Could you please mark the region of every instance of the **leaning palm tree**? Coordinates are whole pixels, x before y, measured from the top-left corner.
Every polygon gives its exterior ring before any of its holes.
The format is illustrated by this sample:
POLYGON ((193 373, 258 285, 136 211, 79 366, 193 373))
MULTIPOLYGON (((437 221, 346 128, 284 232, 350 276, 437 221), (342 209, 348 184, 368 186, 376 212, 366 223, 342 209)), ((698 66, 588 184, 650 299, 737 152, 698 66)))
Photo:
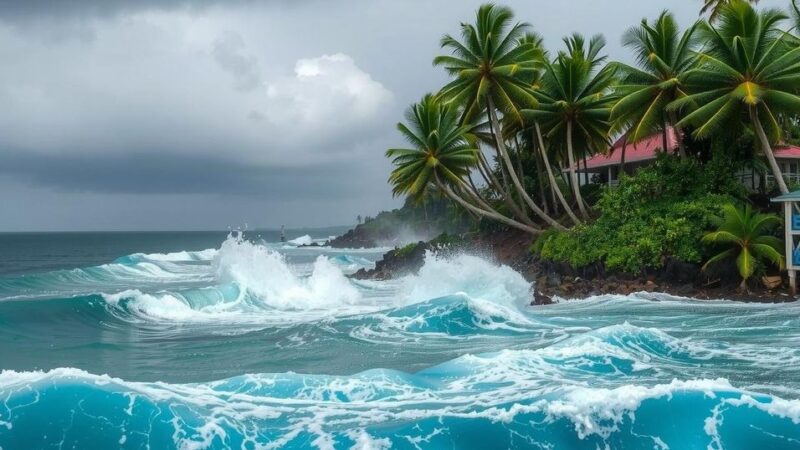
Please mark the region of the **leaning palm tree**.
MULTIPOLYGON (((615 90, 620 98, 611 110, 612 120, 621 125, 623 131, 628 131, 627 139, 635 143, 661 130, 664 135, 664 151, 670 151, 667 147, 667 124, 675 127, 677 120, 675 111, 667 111, 667 104, 688 94, 681 82, 681 78, 693 65, 696 60, 693 50, 695 32, 698 24, 693 25, 682 34, 674 16, 665 10, 652 25, 646 19, 638 26, 627 31, 623 39, 624 45, 635 52, 637 67, 618 63, 621 81, 615 90)), ((679 149, 681 156, 686 156, 680 130, 676 129, 679 139, 679 149)))
POLYGON ((469 135, 470 126, 460 124, 458 111, 454 106, 443 104, 433 95, 428 94, 419 103, 414 105, 407 111, 405 124, 400 122, 396 127, 412 147, 387 150, 386 154, 395 167, 389 178, 395 196, 404 195, 418 198, 424 196, 430 187, 434 186, 451 199, 472 213, 533 234, 540 233, 540 229, 501 214, 479 195, 476 189, 464 180, 476 166, 479 151, 475 145, 475 139, 469 135))
POLYGON ((604 39, 599 35, 591 38, 587 47, 585 39, 581 35, 576 34, 565 40, 567 51, 559 53, 554 62, 546 64, 540 88, 534 91, 540 105, 534 109, 525 109, 524 114, 528 120, 542 125, 552 146, 566 149, 569 174, 575 199, 584 218, 588 218, 588 212, 580 192, 576 169, 576 145, 585 152, 604 151, 608 144, 608 134, 610 126, 611 88, 615 80, 614 75, 615 69, 611 66, 601 67, 606 58, 599 55, 605 45, 604 39))
POLYGON ((439 95, 448 102, 463 108, 462 123, 470 123, 485 110, 500 162, 509 177, 517 194, 536 215, 552 226, 560 227, 559 223, 545 212, 532 199, 522 184, 506 147, 498 115, 498 110, 512 119, 522 123, 521 108, 534 106, 537 102, 529 87, 540 59, 541 49, 532 43, 523 39, 528 25, 524 23, 513 23, 513 14, 510 9, 490 4, 484 4, 478 10, 475 24, 462 24, 461 41, 446 34, 440 44, 451 51, 450 55, 439 56, 434 59, 434 64, 443 67, 455 79, 442 88, 439 95))
POLYGON ((700 66, 686 73, 684 81, 693 94, 674 101, 668 110, 694 109, 676 124, 681 127, 695 126, 694 136, 699 139, 708 139, 746 113, 755 131, 781 192, 787 194, 788 188, 773 154, 771 144, 780 140, 780 129, 776 118, 780 113, 797 114, 800 110, 800 98, 797 94, 800 81, 800 46, 790 44, 790 35, 778 27, 787 16, 777 10, 756 11, 749 3, 742 0, 732 0, 730 4, 723 7, 719 14, 719 25, 704 23, 699 28, 699 38, 706 44, 699 54, 700 66))
POLYGON ((717 219, 718 230, 705 235, 702 239, 704 243, 729 247, 708 260, 704 266, 704 270, 713 265, 727 259, 736 258, 736 263, 742 280, 740 288, 746 290, 748 279, 756 272, 756 268, 766 262, 772 263, 781 270, 784 268, 784 258, 781 252, 782 241, 769 233, 782 222, 777 215, 753 213, 752 208, 749 204, 740 209, 731 204, 722 206, 723 215, 717 219))
MULTIPOLYGON (((731 0, 704 0, 704 5, 701 10, 700 14, 702 15, 709 14, 709 21, 714 21, 719 17, 723 7, 731 3, 731 0)), ((749 0, 753 3, 758 3, 758 0, 749 0)))

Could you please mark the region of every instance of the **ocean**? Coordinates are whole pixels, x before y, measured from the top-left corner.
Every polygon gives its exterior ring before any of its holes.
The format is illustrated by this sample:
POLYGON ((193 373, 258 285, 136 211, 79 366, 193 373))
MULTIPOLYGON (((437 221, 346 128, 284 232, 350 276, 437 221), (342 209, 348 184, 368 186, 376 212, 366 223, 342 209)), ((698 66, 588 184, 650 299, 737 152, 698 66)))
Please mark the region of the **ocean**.
POLYGON ((560 301, 552 306, 530 307, 532 285, 513 270, 477 256, 428 257, 419 274, 388 281, 357 281, 346 276, 370 266, 388 249, 336 249, 304 246, 343 230, 287 230, 290 242, 280 243, 277 232, 0 234, 0 449, 326 449, 800 449, 800 304, 770 305, 684 299, 648 293, 560 301))

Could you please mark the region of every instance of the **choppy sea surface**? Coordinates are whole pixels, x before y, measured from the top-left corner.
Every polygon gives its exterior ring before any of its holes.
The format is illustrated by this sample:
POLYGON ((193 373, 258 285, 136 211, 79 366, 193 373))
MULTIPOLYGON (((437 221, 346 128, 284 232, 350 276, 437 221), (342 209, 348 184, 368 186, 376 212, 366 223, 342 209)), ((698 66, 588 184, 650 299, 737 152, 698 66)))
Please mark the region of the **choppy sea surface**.
POLYGON ((787 449, 800 448, 800 304, 771 305, 680 299, 654 294, 567 300, 548 307, 529 307, 531 285, 513 270, 476 256, 428 257, 420 274, 390 281, 354 281, 345 276, 363 267, 371 267, 386 249, 339 250, 299 246, 328 236, 305 236, 280 244, 274 235, 177 234, 68 237, 47 235, 0 236, 0 449, 218 449, 347 449, 787 449))

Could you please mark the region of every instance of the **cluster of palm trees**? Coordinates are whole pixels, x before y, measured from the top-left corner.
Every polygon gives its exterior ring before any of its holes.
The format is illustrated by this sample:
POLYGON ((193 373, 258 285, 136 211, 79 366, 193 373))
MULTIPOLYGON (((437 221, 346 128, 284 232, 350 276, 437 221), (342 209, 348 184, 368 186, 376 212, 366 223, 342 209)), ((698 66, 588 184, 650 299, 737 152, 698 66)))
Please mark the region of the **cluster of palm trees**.
POLYGON ((665 136, 669 129, 675 129, 681 143, 678 157, 688 157, 683 147, 684 136, 706 141, 728 131, 752 127, 781 192, 789 192, 771 150, 781 139, 781 122, 796 119, 800 112, 800 41, 788 24, 788 16, 777 10, 758 11, 745 0, 705 1, 710 18, 681 31, 673 15, 666 11, 653 21, 644 20, 625 34, 624 43, 635 54, 635 65, 607 61, 602 35, 587 39, 577 33, 564 39, 565 48, 551 56, 527 23, 515 22, 511 9, 489 3, 480 7, 474 23, 461 25, 460 37, 445 35, 440 44, 450 53, 434 59, 434 64, 443 68, 453 79, 437 93, 429 94, 411 108, 398 128, 410 146, 386 151, 395 166, 390 178, 394 194, 422 198, 433 192, 447 196, 472 214, 536 235, 547 228, 565 229, 591 219, 591 207, 582 195, 578 174, 581 159, 608 150, 612 137, 621 136, 631 144, 660 132, 665 136))

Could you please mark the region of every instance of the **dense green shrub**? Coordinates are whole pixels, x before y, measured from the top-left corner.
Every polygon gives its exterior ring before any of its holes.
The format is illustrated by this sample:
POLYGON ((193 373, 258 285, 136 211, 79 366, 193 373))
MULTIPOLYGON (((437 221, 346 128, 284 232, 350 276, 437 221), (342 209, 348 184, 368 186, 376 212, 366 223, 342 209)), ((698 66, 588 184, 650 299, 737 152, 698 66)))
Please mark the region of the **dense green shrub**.
POLYGON ((618 188, 605 190, 596 206, 600 214, 595 222, 564 232, 548 232, 539 239, 532 250, 538 252, 544 259, 568 263, 577 269, 599 262, 608 270, 637 273, 644 269, 661 267, 668 256, 687 262, 698 263, 703 259, 702 235, 713 226, 714 217, 720 213, 720 207, 734 198, 745 196, 744 188, 730 175, 735 168, 725 164, 724 160, 713 160, 702 166, 694 160, 663 156, 652 166, 642 169, 635 176, 623 178, 618 188))

